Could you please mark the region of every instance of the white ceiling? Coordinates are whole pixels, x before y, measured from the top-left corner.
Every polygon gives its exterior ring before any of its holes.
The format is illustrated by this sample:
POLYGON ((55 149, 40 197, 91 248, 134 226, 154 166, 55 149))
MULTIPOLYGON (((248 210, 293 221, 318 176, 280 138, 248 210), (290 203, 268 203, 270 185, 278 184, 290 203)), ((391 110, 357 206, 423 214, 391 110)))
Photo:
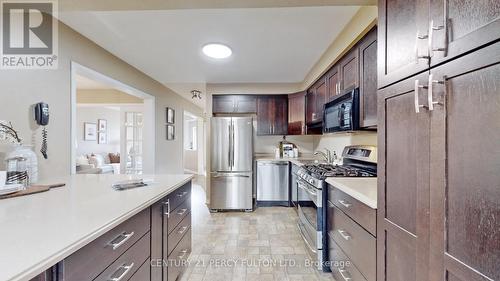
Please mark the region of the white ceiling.
POLYGON ((206 9, 143 11, 64 12, 60 14, 61 20, 82 34, 135 67, 178 92, 186 98, 191 99, 189 91, 198 85, 208 83, 301 83, 306 75, 344 27, 358 10, 359 6, 324 6, 316 7, 226 9, 206 9), (201 46, 211 42, 219 42, 229 45, 233 51, 233 56, 228 59, 217 61, 205 57, 201 52, 201 46))
POLYGON ((111 86, 86 77, 87 76, 77 75, 75 77, 76 85, 77 89, 112 89, 112 87, 111 86))

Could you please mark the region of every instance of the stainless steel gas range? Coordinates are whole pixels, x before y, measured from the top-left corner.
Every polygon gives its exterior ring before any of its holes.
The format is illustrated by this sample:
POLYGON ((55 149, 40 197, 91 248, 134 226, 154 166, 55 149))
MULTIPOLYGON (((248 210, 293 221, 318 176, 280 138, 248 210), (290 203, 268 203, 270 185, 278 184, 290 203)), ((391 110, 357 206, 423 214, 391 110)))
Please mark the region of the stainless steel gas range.
POLYGON ((325 179, 328 177, 376 177, 377 169, 377 151, 375 146, 346 146, 342 154, 343 160, 343 165, 325 164, 310 164, 302 166, 296 173, 298 189, 307 195, 306 199, 297 200, 297 206, 299 219, 298 226, 301 235, 312 256, 317 262, 318 270, 329 271, 328 266, 323 262, 328 260, 327 253, 327 214, 326 210, 328 195, 325 179))

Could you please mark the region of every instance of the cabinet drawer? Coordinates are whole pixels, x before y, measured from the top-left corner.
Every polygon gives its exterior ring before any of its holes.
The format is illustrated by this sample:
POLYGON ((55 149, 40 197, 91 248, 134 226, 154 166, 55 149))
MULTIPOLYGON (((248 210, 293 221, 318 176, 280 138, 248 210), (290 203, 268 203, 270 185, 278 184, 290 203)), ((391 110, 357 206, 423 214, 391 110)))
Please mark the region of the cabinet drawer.
POLYGON ((329 254, 330 268, 335 280, 342 281, 367 281, 349 258, 334 241, 328 234, 329 250, 329 254), (337 262, 338 263, 342 263, 346 266, 338 266, 337 262))
POLYGON ((186 215, 183 219, 177 226, 168 236, 168 254, 172 254, 171 253, 177 245, 181 239, 186 233, 191 231, 191 214, 189 213, 190 214, 186 215))
POLYGON ((328 184, 328 198, 332 203, 374 236, 376 237, 376 210, 371 208, 338 189, 328 184))
POLYGON ((150 255, 150 234, 149 232, 145 235, 135 244, 114 262, 103 272, 95 279, 93 281, 125 280, 128 280, 137 271, 150 255))
POLYGON ((188 230, 188 233, 186 233, 177 246, 169 256, 168 259, 168 268, 167 266, 168 274, 168 281, 175 281, 180 275, 183 271, 188 265, 186 261, 189 256, 191 252, 191 230, 188 230))
POLYGON ((371 281, 376 279, 376 239, 368 232, 347 216, 339 209, 329 202, 328 207, 329 229, 329 235, 341 248, 346 255, 350 258, 360 272, 364 275, 367 280, 371 281))
POLYGON ((167 196, 167 198, 169 205, 170 211, 174 210, 182 203, 187 199, 189 199, 191 194, 191 182, 188 182, 183 186, 179 188, 167 196))
POLYGON ((150 280, 150 267, 151 269, 150 263, 150 259, 147 259, 141 266, 134 274, 129 280, 130 281, 145 281, 150 280))
POLYGON ((185 217, 189 214, 190 214, 191 208, 191 200, 186 200, 180 204, 177 208, 170 212, 170 214, 165 222, 167 223, 167 227, 168 231, 167 233, 171 233, 185 217))
POLYGON ((141 238, 150 228, 150 209, 148 208, 136 215, 98 238, 89 244, 85 246, 63 261, 64 267, 64 281, 71 281, 92 280, 96 277, 131 246, 141 238))

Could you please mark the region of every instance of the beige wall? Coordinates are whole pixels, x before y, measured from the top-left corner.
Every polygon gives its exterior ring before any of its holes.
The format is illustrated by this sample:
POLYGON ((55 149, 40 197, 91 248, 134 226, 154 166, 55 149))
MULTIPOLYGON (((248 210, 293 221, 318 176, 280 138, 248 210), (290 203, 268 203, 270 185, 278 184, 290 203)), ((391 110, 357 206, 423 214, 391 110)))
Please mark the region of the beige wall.
POLYGON ((358 132, 356 133, 347 133, 343 134, 341 133, 331 134, 320 136, 315 137, 313 146, 315 150, 322 150, 325 148, 336 151, 338 156, 340 157, 345 146, 350 145, 377 145, 377 132, 358 132))
POLYGON ((138 103, 143 104, 143 99, 126 94, 118 90, 112 89, 77 89, 77 103, 81 103, 92 104, 96 103, 105 104, 133 104, 138 103))
POLYGON ((70 66, 73 61, 113 78, 156 97, 156 173, 182 173, 182 121, 183 110, 201 114, 201 109, 193 105, 166 87, 113 55, 65 25, 60 22, 59 27, 59 67, 55 70, 0 70, 0 84, 2 88, 0 95, 0 103, 2 107, 0 114, 0 120, 8 120, 12 122, 26 142, 36 144, 35 151, 40 151, 41 129, 34 127, 30 105, 42 101, 50 104, 50 123, 48 127, 48 146, 49 160, 39 158, 40 179, 70 174, 70 160, 71 146, 70 142, 71 106, 70 99, 71 83, 70 66), (165 141, 165 109, 168 105, 176 110, 176 141, 165 141))

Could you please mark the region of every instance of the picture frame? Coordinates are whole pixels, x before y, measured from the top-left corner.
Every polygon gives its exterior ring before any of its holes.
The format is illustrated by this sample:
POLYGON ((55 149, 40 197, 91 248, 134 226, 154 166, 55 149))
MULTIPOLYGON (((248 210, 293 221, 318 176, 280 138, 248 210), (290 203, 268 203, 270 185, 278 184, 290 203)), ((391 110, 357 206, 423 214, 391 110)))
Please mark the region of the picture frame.
POLYGON ((107 144, 107 133, 105 132, 99 132, 98 135, 98 144, 107 144))
POLYGON ((166 110, 166 123, 169 124, 174 124, 175 122, 175 110, 169 107, 167 107, 166 110))
POLYGON ((84 140, 87 141, 96 141, 97 139, 97 124, 95 123, 85 122, 84 125, 84 140))
POLYGON ((175 126, 171 125, 166 125, 166 140, 175 140, 175 126))
POLYGON ((98 119, 98 131, 99 133, 103 132, 107 132, 107 120, 105 119, 98 119))

